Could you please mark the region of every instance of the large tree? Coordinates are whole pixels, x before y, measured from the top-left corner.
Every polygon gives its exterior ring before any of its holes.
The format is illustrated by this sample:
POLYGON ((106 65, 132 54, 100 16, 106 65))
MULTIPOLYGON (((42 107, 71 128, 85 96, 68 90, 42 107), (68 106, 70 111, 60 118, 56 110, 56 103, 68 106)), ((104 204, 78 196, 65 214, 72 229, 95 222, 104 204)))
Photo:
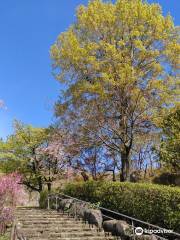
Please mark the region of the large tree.
POLYGON ((160 160, 162 165, 164 166, 168 166, 171 171, 174 172, 179 173, 180 171, 180 108, 177 108, 164 118, 163 122, 162 123, 162 138, 160 148, 160 160))
POLYGON ((40 172, 43 178, 44 183, 47 185, 48 191, 51 191, 52 185, 55 180, 62 178, 64 173, 66 172, 68 164, 68 159, 66 154, 65 153, 65 148, 63 138, 64 137, 62 133, 52 128, 51 128, 48 139, 47 141, 36 149, 37 158, 40 163, 41 161, 41 165, 40 172))
POLYGON ((76 126, 74 131, 82 131, 86 130, 86 134, 95 134, 107 148, 119 155, 121 160, 121 181, 129 180, 131 164, 130 157, 132 149, 135 147, 136 139, 140 138, 149 134, 156 130, 164 114, 166 114, 176 101, 177 95, 176 80, 176 69, 178 64, 180 49, 178 42, 178 34, 170 15, 163 17, 160 6, 156 4, 149 4, 141 0, 117 0, 117 3, 104 2, 100 0, 89 1, 88 7, 80 6, 77 11, 77 18, 75 23, 65 32, 60 35, 51 49, 51 54, 57 79, 66 84, 65 89, 56 105, 56 115, 67 123, 66 119, 70 119, 68 128, 72 129, 72 123, 77 122, 76 126), (56 72, 59 68, 60 72, 56 72))
POLYGON ((14 125, 14 133, 8 137, 6 142, 0 142, 0 161, 1 159, 0 169, 4 172, 11 172, 16 171, 21 173, 23 177, 22 182, 25 186, 32 190, 41 192, 46 184, 50 191, 52 183, 62 171, 65 164, 65 160, 63 156, 62 136, 58 133, 58 140, 56 135, 53 130, 42 128, 35 128, 30 125, 26 125, 16 121, 14 125))
MULTIPOLYGON (((4 160, 4 164, 1 166, 5 169, 9 166, 17 167, 13 164, 16 162, 18 163, 18 168, 12 170, 20 172, 24 175, 22 181, 28 188, 30 188, 34 190, 41 191, 43 187, 43 179, 40 173, 41 166, 41 162, 37 159, 36 149, 44 143, 48 139, 48 135, 46 129, 40 128, 35 128, 30 125, 26 125, 20 122, 16 121, 14 123, 14 133, 8 137, 6 142, 4 144, 3 154, 1 154, 1 159, 4 160)), ((11 167, 7 169, 11 172, 11 167)))

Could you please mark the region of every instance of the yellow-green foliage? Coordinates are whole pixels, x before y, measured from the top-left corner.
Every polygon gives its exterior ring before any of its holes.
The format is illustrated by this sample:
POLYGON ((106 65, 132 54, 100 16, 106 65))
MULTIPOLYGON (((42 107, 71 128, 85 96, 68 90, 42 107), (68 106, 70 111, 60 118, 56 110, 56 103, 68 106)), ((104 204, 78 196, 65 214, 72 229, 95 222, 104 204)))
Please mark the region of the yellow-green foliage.
POLYGON ((179 62, 180 46, 178 43, 178 34, 170 15, 163 17, 161 7, 157 4, 150 4, 141 0, 117 0, 115 4, 98 0, 89 1, 88 7, 80 6, 77 11, 77 21, 69 29, 58 37, 57 42, 51 47, 51 56, 54 62, 54 66, 62 70, 57 76, 58 79, 71 85, 67 94, 71 94, 74 99, 80 97, 83 93, 98 94, 100 98, 106 98, 110 99, 114 90, 121 92, 121 96, 126 93, 129 96, 132 106, 138 102, 138 113, 141 113, 145 120, 153 116, 154 121, 159 123, 159 118, 163 113, 162 105, 169 104, 175 101, 174 97, 177 93, 177 89, 173 87, 177 80, 169 76, 167 72, 167 66, 171 68, 176 68, 179 62))
POLYGON ((177 108, 170 114, 165 117, 163 122, 162 123, 162 128, 164 137, 161 142, 160 155, 160 159, 161 161, 164 165, 170 167, 168 168, 172 170, 172 172, 176 172, 179 173, 180 171, 180 108, 177 108))
POLYGON ((136 183, 104 182, 88 182, 84 183, 76 183, 67 185, 64 192, 70 195, 87 201, 96 202, 100 202, 103 207, 140 219, 160 226, 179 231, 180 227, 180 188, 176 187, 171 187, 163 186, 152 184, 136 183))
POLYGON ((9 240, 10 238, 9 234, 6 234, 4 235, 1 236, 0 234, 0 240, 9 240))
POLYGON ((48 139, 48 130, 44 128, 35 128, 30 125, 26 125, 20 122, 16 121, 14 123, 14 133, 8 137, 6 141, 5 142, 1 141, 0 142, 0 160, 2 160, 0 164, 0 170, 5 173, 16 171, 20 170, 29 161, 34 153, 35 149, 48 139))

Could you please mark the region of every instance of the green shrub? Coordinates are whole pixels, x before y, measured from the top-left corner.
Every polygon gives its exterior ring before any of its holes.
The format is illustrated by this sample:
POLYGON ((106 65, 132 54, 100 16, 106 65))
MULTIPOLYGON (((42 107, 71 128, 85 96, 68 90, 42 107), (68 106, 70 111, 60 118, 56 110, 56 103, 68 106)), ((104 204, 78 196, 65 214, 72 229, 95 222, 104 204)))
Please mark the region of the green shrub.
POLYGON ((97 182, 89 181, 91 182, 69 184, 64 188, 64 193, 87 201, 94 202, 100 202, 102 207, 110 209, 151 223, 177 231, 180 229, 180 188, 176 187, 171 187, 159 185, 143 183, 136 183, 104 182, 97 182))
MULTIPOLYGON (((40 195, 39 204, 40 208, 45 209, 48 207, 48 199, 47 201, 48 197, 48 194, 54 194, 59 192, 54 190, 49 193, 48 190, 45 190, 41 192, 40 195)), ((50 200, 49 204, 50 208, 53 208, 51 209, 55 208, 55 199, 51 199, 53 200, 50 200)))
POLYGON ((39 202, 40 208, 44 208, 42 209, 47 208, 47 203, 48 191, 46 190, 42 191, 40 194, 40 198, 39 202))
POLYGON ((0 235, 0 240, 9 240, 10 238, 9 234, 4 234, 6 235, 0 235))

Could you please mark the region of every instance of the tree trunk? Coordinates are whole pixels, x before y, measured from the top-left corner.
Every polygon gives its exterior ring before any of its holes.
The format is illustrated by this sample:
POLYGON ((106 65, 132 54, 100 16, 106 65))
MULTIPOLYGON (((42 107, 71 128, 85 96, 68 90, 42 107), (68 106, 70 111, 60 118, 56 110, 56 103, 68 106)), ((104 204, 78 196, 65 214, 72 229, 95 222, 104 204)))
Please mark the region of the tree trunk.
POLYGON ((49 192, 51 192, 51 186, 52 186, 51 182, 49 182, 47 183, 48 191, 49 192))
POLYGON ((98 180, 97 177, 96 173, 92 173, 92 177, 94 181, 97 181, 98 180))
POLYGON ((120 181, 124 182, 125 181, 130 181, 130 164, 129 153, 127 151, 123 151, 121 154, 121 168, 120 181))
POLYGON ((126 181, 130 181, 130 161, 129 156, 127 156, 126 163, 126 181))
POLYGON ((116 180, 115 169, 113 171, 113 180, 115 183, 116 180))
POLYGON ((83 179, 85 182, 89 180, 89 176, 84 172, 81 172, 81 174, 83 178, 83 179))
POLYGON ((125 181, 125 160, 123 154, 121 154, 121 170, 120 177, 120 181, 123 182, 125 181))
POLYGON ((42 179, 43 178, 39 177, 38 178, 39 192, 41 192, 43 190, 43 186, 42 179))

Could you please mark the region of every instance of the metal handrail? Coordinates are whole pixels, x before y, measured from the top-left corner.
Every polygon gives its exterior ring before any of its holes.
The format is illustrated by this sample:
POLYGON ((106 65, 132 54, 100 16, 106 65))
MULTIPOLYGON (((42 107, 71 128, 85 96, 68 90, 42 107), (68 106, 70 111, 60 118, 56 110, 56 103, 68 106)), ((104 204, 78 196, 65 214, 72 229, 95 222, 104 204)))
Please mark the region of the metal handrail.
MULTIPOLYGON (((150 227, 162 231, 166 231, 168 232, 168 229, 152 224, 129 216, 121 213, 116 212, 112 210, 102 207, 98 207, 99 210, 103 210, 107 212, 112 213, 117 216, 125 218, 129 221, 131 221, 132 229, 133 227, 133 232, 136 227, 134 224, 135 222, 143 225, 147 225, 149 230, 150 227)), ((58 194, 48 194, 48 199, 47 197, 48 203, 48 209, 50 209, 50 201, 51 197, 55 198, 56 200, 56 211, 58 208, 58 199, 64 199, 65 197, 76 201, 88 204, 92 204, 93 203, 89 202, 70 196, 65 194, 60 193, 58 194), (60 197, 61 196, 63 197, 60 197)), ((165 235, 170 234, 177 238, 177 236, 180 240, 180 234, 176 232, 173 231, 170 233, 159 233, 165 235)), ((164 240, 168 240, 169 239, 160 236, 153 233, 153 235, 159 238, 160 239, 164 240)), ((104 214, 101 214, 105 217, 110 219, 115 220, 115 218, 110 217, 104 214)))
POLYGON ((4 234, 5 234, 6 230, 6 224, 3 222, 1 222, 0 225, 0 236, 4 234))

